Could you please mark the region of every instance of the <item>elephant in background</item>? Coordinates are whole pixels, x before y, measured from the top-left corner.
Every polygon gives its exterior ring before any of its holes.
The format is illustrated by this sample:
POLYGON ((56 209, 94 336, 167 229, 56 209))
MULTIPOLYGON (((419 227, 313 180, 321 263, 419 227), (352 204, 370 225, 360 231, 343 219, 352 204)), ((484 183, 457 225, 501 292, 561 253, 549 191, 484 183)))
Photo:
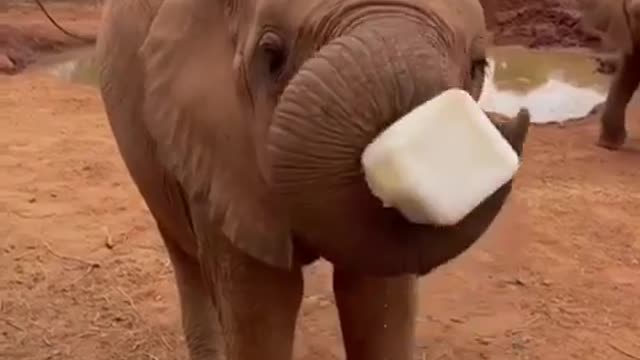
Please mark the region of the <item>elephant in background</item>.
MULTIPOLYGON (((477 100, 484 79, 486 39, 483 11, 478 0, 307 0, 112 0, 106 4, 97 45, 101 94, 112 131, 123 161, 155 220, 175 270, 185 337, 191 359, 266 360, 291 360, 295 325, 303 291, 302 267, 323 256, 334 265, 334 290, 347 357, 351 360, 413 359, 417 278, 461 254, 481 236, 499 212, 512 188, 509 181, 454 227, 435 227, 411 224, 396 210, 384 207, 367 189, 359 159, 364 148, 388 125, 418 105, 449 88, 464 88, 477 100)), ((493 122, 520 156, 530 122, 527 113, 514 120, 493 122)))
POLYGON ((625 143, 627 135, 625 120, 626 109, 640 82, 640 0, 578 0, 578 5, 582 15, 582 23, 585 29, 597 34, 603 39, 606 44, 618 50, 620 54, 620 60, 606 100, 603 114, 601 118, 601 130, 598 145, 611 150, 617 150, 625 143))

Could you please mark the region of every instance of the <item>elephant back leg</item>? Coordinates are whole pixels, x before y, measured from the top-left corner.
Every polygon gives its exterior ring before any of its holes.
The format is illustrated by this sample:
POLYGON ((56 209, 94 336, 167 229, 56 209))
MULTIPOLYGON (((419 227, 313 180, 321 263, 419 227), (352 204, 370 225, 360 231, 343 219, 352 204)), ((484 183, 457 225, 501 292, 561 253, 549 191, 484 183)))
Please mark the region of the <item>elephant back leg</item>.
POLYGON ((619 67, 613 78, 605 104, 604 112, 601 118, 601 130, 598 145, 611 150, 617 150, 624 144, 627 134, 625 123, 625 115, 627 106, 630 101, 640 82, 640 49, 636 48, 634 52, 630 54, 623 54, 619 67))
POLYGON ((415 343, 415 322, 417 293, 416 288, 417 278, 411 275, 381 278, 365 277, 336 269, 334 273, 334 289, 345 348, 348 360, 412 360, 415 343))

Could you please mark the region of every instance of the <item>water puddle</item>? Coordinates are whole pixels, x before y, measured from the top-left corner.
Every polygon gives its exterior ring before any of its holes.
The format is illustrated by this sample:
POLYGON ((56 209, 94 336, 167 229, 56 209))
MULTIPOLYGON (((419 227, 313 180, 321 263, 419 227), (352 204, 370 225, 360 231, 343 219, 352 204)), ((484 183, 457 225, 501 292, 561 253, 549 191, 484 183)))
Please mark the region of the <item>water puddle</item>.
MULTIPOLYGON (((564 51, 534 50, 517 47, 496 47, 489 51, 489 67, 480 103, 485 110, 497 112, 509 116, 514 116, 521 107, 528 107, 534 123, 543 123, 562 121, 585 116, 597 105, 604 101, 608 90, 609 77, 595 72, 596 62, 584 55, 564 51)), ((47 67, 51 74, 67 81, 95 85, 99 79, 91 52, 85 51, 62 59, 47 67)))
POLYGON ((609 76, 594 72, 598 64, 585 55, 563 51, 540 51, 516 47, 498 47, 490 50, 488 76, 479 102, 484 110, 501 113, 508 116, 514 116, 521 107, 528 107, 534 123, 545 123, 561 121, 585 116, 597 105, 605 100, 609 84, 609 76))
POLYGON ((94 62, 94 58, 91 53, 83 53, 70 59, 58 62, 52 66, 48 66, 48 70, 52 75, 69 82, 79 83, 91 85, 98 85, 98 72, 94 62))

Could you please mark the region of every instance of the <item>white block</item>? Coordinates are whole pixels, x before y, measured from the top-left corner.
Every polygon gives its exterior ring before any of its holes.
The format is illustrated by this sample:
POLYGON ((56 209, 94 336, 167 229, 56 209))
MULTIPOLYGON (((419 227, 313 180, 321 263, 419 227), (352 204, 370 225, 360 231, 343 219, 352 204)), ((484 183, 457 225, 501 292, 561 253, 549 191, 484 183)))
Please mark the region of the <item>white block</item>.
POLYGON ((450 89, 422 104, 391 125, 367 146, 361 158, 366 180, 372 193, 381 200, 384 207, 393 207, 400 211, 408 221, 420 224, 448 226, 458 223, 484 200, 512 178, 519 167, 519 158, 510 145, 502 136, 479 106, 467 92, 459 89, 450 89))

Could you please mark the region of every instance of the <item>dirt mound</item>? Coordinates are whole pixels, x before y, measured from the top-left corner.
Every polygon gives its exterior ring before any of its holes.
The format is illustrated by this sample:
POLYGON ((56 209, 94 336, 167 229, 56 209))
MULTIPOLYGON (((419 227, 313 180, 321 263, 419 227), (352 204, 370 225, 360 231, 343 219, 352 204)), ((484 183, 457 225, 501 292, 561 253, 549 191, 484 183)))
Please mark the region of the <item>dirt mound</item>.
POLYGON ((576 7, 575 0, 483 0, 487 16, 487 21, 490 28, 494 33, 494 40, 498 45, 517 44, 535 48, 546 47, 599 47, 599 39, 583 30, 579 22, 580 14, 576 7))
POLYGON ((57 52, 69 47, 73 45, 70 40, 52 36, 49 29, 38 26, 30 26, 21 28, 9 25, 0 24, 0 54, 4 54, 3 58, 8 59, 10 63, 4 61, 0 63, 0 71, 8 73, 18 72, 37 59, 38 54, 57 52))
MULTIPOLYGON (((87 45, 84 41, 69 37, 51 24, 43 13, 36 7, 34 2, 28 1, 4 0, 0 6, 0 73, 16 74, 45 54, 56 53, 64 50, 87 45)), ((93 2, 85 0, 72 2, 55 0, 45 2, 52 16, 65 28, 75 33, 90 36, 95 35, 99 25, 100 9, 93 2)))
MULTIPOLYGON (((486 10, 488 25, 494 33, 495 43, 499 45, 513 45, 517 44, 535 48, 546 47, 599 47, 599 40, 581 29, 579 22, 580 15, 576 8, 575 0, 481 0, 486 10)), ((35 4, 22 1, 9 0, 9 5, 0 6, 0 41, 0 73, 16 73, 31 63, 41 55, 83 45, 80 41, 66 36, 50 24, 35 4)), ((100 8, 96 6, 93 1, 83 0, 76 0, 70 3, 66 1, 51 0, 46 2, 52 16, 66 28, 85 35, 95 34, 99 22, 100 8)))

